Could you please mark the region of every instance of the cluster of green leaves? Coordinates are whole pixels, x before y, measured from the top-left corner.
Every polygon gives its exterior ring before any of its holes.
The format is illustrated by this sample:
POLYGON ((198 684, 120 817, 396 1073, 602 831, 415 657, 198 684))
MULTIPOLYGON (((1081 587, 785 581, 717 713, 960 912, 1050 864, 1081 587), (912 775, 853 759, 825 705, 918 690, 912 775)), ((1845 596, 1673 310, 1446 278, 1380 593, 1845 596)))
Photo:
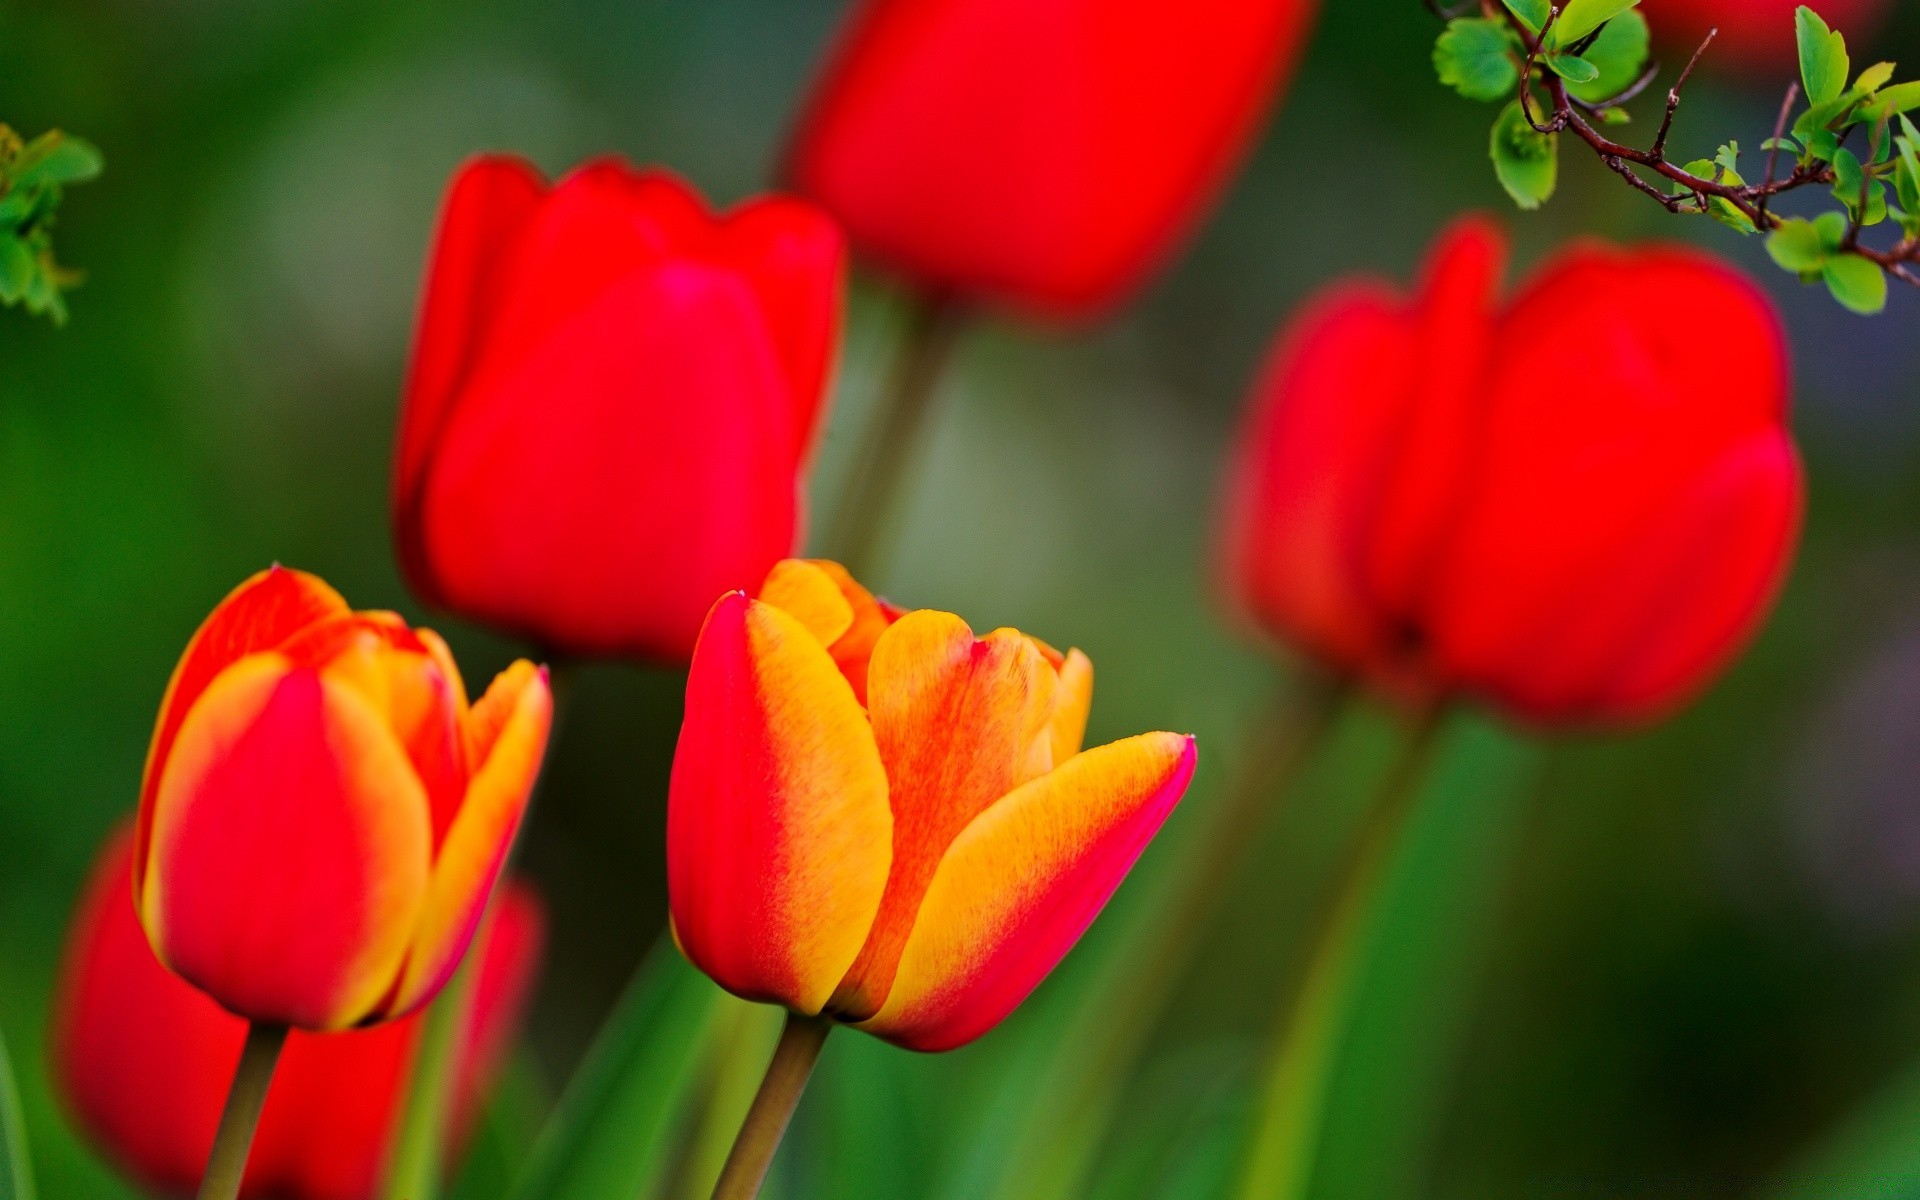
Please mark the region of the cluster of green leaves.
MULTIPOLYGON (((1433 61, 1441 81, 1467 98, 1484 102, 1509 101, 1492 128, 1491 153, 1497 177, 1520 208, 1534 210, 1552 196, 1558 179, 1557 138, 1533 127, 1549 109, 1533 95, 1534 80, 1547 71, 1563 79, 1570 94, 1589 104, 1602 105, 1633 85, 1650 59, 1650 30, 1644 17, 1634 9, 1639 0, 1568 0, 1555 19, 1550 0, 1506 0, 1506 8, 1540 46, 1523 93, 1521 74, 1526 64, 1526 44, 1511 22, 1497 18, 1463 17, 1451 20, 1436 44, 1433 61)), ((1610 123, 1625 123, 1628 114, 1616 107, 1601 108, 1600 118, 1610 123)))
MULTIPOLYGON (((1735 199, 1675 180, 1670 195, 1697 199, 1682 211, 1701 211, 1744 235, 1766 232, 1774 261, 1811 283, 1823 283, 1840 303, 1859 313, 1878 313, 1887 303, 1887 271, 1859 245, 1860 231, 1893 220, 1904 236, 1891 258, 1897 266, 1920 257, 1920 132, 1905 114, 1920 106, 1920 82, 1893 84, 1894 64, 1878 63, 1854 76, 1845 38, 1804 5, 1795 16, 1802 80, 1807 106, 1787 133, 1760 146, 1771 159, 1789 163, 1792 183, 1830 182, 1842 209, 1814 219, 1778 219, 1758 205, 1758 192, 1735 199)), ((1540 86, 1556 75, 1572 98, 1595 109, 1601 123, 1624 124, 1629 116, 1613 102, 1643 75, 1649 61, 1649 29, 1634 0, 1570 0, 1556 11, 1549 0, 1501 0, 1511 18, 1463 17, 1451 20, 1435 46, 1434 61, 1440 81, 1471 100, 1508 102, 1492 128, 1491 154, 1498 179, 1519 206, 1530 211, 1550 198, 1558 181, 1557 134, 1538 130, 1555 110, 1537 94, 1540 86), (1528 44, 1537 46, 1528 71, 1528 44)), ((1706 184, 1742 189, 1750 185, 1739 169, 1740 145, 1729 140, 1713 156, 1686 163, 1678 171, 1706 184)))
POLYGON ((52 245, 52 229, 64 187, 98 177, 104 164, 99 151, 88 142, 54 129, 25 142, 8 126, 0 123, 0 305, 24 304, 30 313, 49 316, 56 324, 64 324, 67 314, 63 293, 80 283, 81 274, 57 264, 52 245))

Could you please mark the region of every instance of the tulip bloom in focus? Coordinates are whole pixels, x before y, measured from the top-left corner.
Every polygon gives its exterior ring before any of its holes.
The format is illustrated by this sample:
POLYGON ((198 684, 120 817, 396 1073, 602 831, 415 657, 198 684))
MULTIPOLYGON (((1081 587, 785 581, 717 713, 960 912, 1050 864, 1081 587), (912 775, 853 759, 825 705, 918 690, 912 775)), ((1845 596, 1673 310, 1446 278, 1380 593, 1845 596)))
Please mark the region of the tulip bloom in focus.
MULTIPOLYGON (((1720 30, 1702 65, 1776 72, 1779 76, 1754 79, 1755 84, 1781 93, 1798 78, 1795 12, 1805 0, 1644 0, 1641 6, 1657 39, 1677 53, 1691 53, 1712 28, 1720 30)), ((1811 6, 1834 28, 1846 34, 1851 42, 1878 29, 1884 16, 1885 0, 1821 0, 1811 6)))
POLYGON ((1698 252, 1673 248, 1621 251, 1590 243, 1560 254, 1509 302, 1498 298, 1505 242, 1486 222, 1467 221, 1442 239, 1419 291, 1409 298, 1375 282, 1348 283, 1319 298, 1286 332, 1251 405, 1228 503, 1227 576, 1231 596, 1258 624, 1341 668, 1418 699, 1476 692, 1535 722, 1647 720, 1679 706, 1728 664, 1762 621, 1786 572, 1803 512, 1803 474, 1787 423, 1788 373, 1782 329, 1767 299, 1741 274, 1698 252))
POLYGON ((520 159, 487 156, 465 165, 450 187, 433 250, 399 431, 393 505, 400 554, 411 584, 429 603, 573 654, 629 654, 684 663, 713 596, 753 584, 794 548, 800 526, 799 481, 821 423, 840 322, 845 252, 837 227, 813 207, 787 198, 762 198, 718 217, 681 180, 608 160, 587 164, 550 187, 520 159))
POLYGON ((472 706, 446 644, 429 630, 411 630, 393 613, 354 613, 334 590, 312 575, 277 567, 250 578, 223 601, 194 635, 170 683, 156 726, 142 791, 133 864, 134 894, 142 923, 160 960, 230 1011, 263 1025, 327 1031, 392 1019, 413 1011, 436 995, 467 949, 512 842, 544 751, 552 708, 544 669, 515 662, 472 706))
POLYGON ((1092 921, 1183 793, 1196 763, 1192 738, 1155 732, 1083 752, 1080 747, 1091 699, 1092 667, 1079 651, 1065 655, 1007 628, 978 639, 959 617, 938 611, 901 612, 871 597, 835 564, 791 561, 776 566, 756 599, 733 592, 713 606, 694 656, 668 803, 668 884, 674 931, 687 957, 729 991, 808 1015, 823 1014, 909 1048, 934 1052, 965 1044, 998 1024, 1046 976, 1092 921))
POLYGON ((1123 300, 1196 221, 1245 153, 1289 75, 1314 14, 1315 0, 867 0, 857 9, 801 120, 790 154, 788 178, 842 221, 855 246, 937 294, 1007 302, 1057 318, 1081 318, 1123 300))
MULTIPOLYGON (((141 928, 127 883, 133 856, 132 831, 123 831, 104 851, 83 897, 70 933, 51 1051, 57 1082, 84 1129, 124 1170, 151 1189, 171 1194, 188 1193, 199 1183, 247 1025, 159 964, 141 928)), ((286 1045, 252 1152, 242 1196, 264 1200, 367 1200, 373 1195, 420 1031, 418 1015, 373 1028, 337 1034, 293 1034, 286 1045)), ((457 1069, 452 1127, 458 1144, 515 1029, 537 966, 543 933, 539 904, 525 888, 507 885, 479 952, 479 971, 457 1069)))

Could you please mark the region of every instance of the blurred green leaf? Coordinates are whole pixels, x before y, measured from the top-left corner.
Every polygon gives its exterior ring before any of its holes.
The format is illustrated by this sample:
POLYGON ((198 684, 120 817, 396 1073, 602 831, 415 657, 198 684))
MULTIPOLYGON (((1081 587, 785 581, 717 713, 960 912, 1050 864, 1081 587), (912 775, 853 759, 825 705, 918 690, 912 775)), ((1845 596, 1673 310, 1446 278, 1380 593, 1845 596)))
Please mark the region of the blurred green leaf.
POLYGON ((1883 311, 1887 302, 1888 283, 1885 274, 1877 264, 1856 254, 1835 255, 1823 264, 1822 276, 1834 298, 1846 308, 1863 315, 1876 315, 1883 311))
POLYGON ((1803 84, 1810 102, 1817 107, 1840 97, 1846 88, 1851 66, 1844 36, 1830 29, 1824 20, 1810 8, 1803 5, 1796 11, 1796 33, 1803 84))
POLYGON ((1492 128, 1490 152, 1498 179, 1517 205, 1524 210, 1538 209, 1553 193, 1557 183, 1558 156, 1556 139, 1533 129, 1517 99, 1504 109, 1492 128))
POLYGON ((1506 8, 1514 14, 1530 32, 1537 34, 1542 30, 1550 16, 1552 7, 1550 0, 1505 0, 1506 8))
POLYGON ((1830 253, 1821 234, 1812 221, 1798 218, 1785 220, 1769 237, 1766 245, 1770 255, 1779 266, 1804 277, 1818 275, 1830 253))
POLYGON ((0 1036, 0 1200, 36 1200, 30 1155, 17 1085, 4 1038, 0 1036))
POLYGON ((9 170, 12 186, 18 189, 86 182, 98 177, 104 168, 104 158, 92 143, 54 129, 31 141, 14 161, 9 170))
POLYGON ((1650 32, 1647 20, 1637 9, 1622 14, 1609 22, 1582 56, 1596 67, 1598 74, 1594 81, 1582 84, 1569 84, 1570 94, 1589 103, 1597 103, 1613 98, 1634 84, 1645 68, 1650 56, 1650 32))
POLYGON ((1876 107, 1884 107, 1892 113, 1898 114, 1906 112, 1920 106, 1920 81, 1899 84, 1881 91, 1876 98, 1876 107))
POLYGON ((702 1072, 703 1092, 690 1125, 673 1192, 681 1200, 708 1200, 767 1070, 785 1023, 785 1011, 777 1006, 751 1003, 726 994, 719 999, 712 1048, 702 1072))
POLYGON ((1774 1200, 1802 1200, 1808 1196, 1826 1200, 1909 1200, 1920 1193, 1920 1064, 1907 1069, 1865 1101, 1799 1157, 1786 1173, 1786 1183, 1769 1191, 1774 1200))
POLYGON ((1508 30, 1494 21, 1480 18, 1459 18, 1450 22, 1435 44, 1433 60, 1440 82, 1451 87, 1468 99, 1488 102, 1498 100, 1509 94, 1519 84, 1519 70, 1508 30))
POLYGON ((673 1137, 722 1011, 724 994, 686 961, 664 936, 638 972, 578 1069, 535 1148, 532 1160, 511 1194, 515 1200, 630 1200, 655 1194, 677 1149, 673 1137))
POLYGON ((1635 7, 1640 0, 1569 0, 1562 10, 1562 15, 1552 30, 1552 40, 1557 46, 1569 46, 1621 14, 1635 7))
POLYGON ((1863 96, 1871 95, 1885 86, 1891 79, 1896 69, 1895 64, 1890 62, 1879 62, 1862 71, 1851 89, 1854 93, 1863 96))
POLYGON ((21 300, 38 268, 35 259, 22 241, 8 234, 0 234, 0 302, 11 304, 21 300))

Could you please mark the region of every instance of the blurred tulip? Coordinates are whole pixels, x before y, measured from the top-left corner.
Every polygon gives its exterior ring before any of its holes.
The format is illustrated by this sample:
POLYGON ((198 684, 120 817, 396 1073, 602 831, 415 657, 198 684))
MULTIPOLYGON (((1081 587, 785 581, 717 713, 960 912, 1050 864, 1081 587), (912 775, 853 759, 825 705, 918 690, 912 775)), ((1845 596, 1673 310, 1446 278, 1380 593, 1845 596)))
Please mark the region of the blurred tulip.
POLYGON ((833 222, 807 204, 771 196, 718 217, 678 178, 608 160, 589 163, 550 187, 521 160, 489 156, 467 164, 450 186, 433 251, 401 420, 395 467, 394 515, 403 566, 420 596, 438 607, 527 636, 555 652, 634 655, 684 663, 715 595, 754 583, 795 547, 800 517, 798 483, 822 419, 841 315, 845 246, 833 222))
POLYGON ((1284 333, 1243 428, 1227 514, 1227 587, 1257 623, 1341 668, 1417 698, 1475 692, 1534 722, 1646 720, 1677 707, 1729 663, 1766 614, 1788 567, 1804 507, 1802 470, 1787 423, 1788 371, 1782 329, 1768 300, 1738 272, 1700 253, 1670 247, 1627 252, 1589 243, 1560 254, 1504 307, 1496 298, 1506 249, 1497 229, 1469 220, 1443 238, 1419 292, 1409 299, 1376 282, 1352 282, 1323 295, 1284 333))
POLYGON ((443 641, 389 613, 354 613, 329 586, 311 575, 276 567, 245 582, 218 606, 189 643, 161 706, 142 791, 132 875, 142 923, 160 960, 230 1011, 265 1025, 332 1031, 402 1016, 432 999, 465 953, 505 859, 543 755, 552 710, 545 672, 522 659, 501 674, 478 704, 469 706, 462 679, 443 641))
MULTIPOLYGON (((1720 31, 1702 65, 1776 73, 1753 81, 1781 93, 1798 78, 1795 13, 1805 0, 1644 0, 1641 6, 1657 39, 1675 54, 1691 54, 1712 28, 1720 31)), ((1879 28, 1886 6, 1883 0, 1819 0, 1811 6, 1834 28, 1845 34, 1857 52, 1864 37, 1879 28)))
MULTIPOLYGON (((127 883, 133 856, 133 831, 124 828, 105 847, 79 905, 70 934, 52 1040, 54 1077, 86 1132, 119 1166, 148 1187, 171 1194, 190 1192, 200 1179, 247 1025, 160 965, 141 928, 127 883)), ((371 1198, 419 1034, 417 1015, 360 1032, 291 1035, 269 1095, 242 1195, 262 1200, 367 1200, 371 1198)), ((537 969, 544 932, 540 906, 528 888, 505 886, 480 952, 477 986, 461 1045, 452 1141, 463 1141, 488 1082, 511 1040, 537 969)))
POLYGON ((867 0, 856 12, 798 127, 787 172, 794 186, 838 216, 857 247, 936 294, 1007 302, 1056 318, 1081 318, 1124 300, 1196 222, 1244 154, 1289 75, 1317 6, 1312 0, 867 0))
POLYGON ((788 561, 774 568, 756 600, 733 592, 714 605, 696 649, 670 791, 668 820, 669 898, 675 933, 688 957, 729 991, 809 1016, 823 1014, 909 1048, 937 1052, 964 1044, 998 1024, 1045 977, 1090 924, 1183 793, 1196 762, 1192 738, 1156 732, 1081 752, 1092 687, 1092 664, 1007 628, 978 639, 957 616, 932 610, 903 613, 875 600, 835 564, 788 561))

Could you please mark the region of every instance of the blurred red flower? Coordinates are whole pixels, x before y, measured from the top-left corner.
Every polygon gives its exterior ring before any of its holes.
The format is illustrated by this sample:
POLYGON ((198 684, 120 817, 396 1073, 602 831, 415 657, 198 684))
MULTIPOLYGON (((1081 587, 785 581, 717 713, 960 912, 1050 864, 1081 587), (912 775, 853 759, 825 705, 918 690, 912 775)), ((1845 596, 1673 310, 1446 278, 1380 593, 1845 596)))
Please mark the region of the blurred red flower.
MULTIPOLYGON (((199 1182, 248 1024, 164 968, 152 952, 134 909, 130 890, 133 832, 125 827, 110 840, 97 863, 70 930, 52 1041, 54 1077, 83 1128, 114 1161, 148 1187, 171 1193, 189 1193, 199 1182)), ((290 1033, 249 1161, 243 1197, 285 1200, 365 1200, 372 1196, 419 1031, 418 1015, 361 1031, 331 1034, 290 1033)), ((452 1129, 455 1144, 463 1140, 484 1089, 517 1027, 539 960, 544 925, 538 901, 525 886, 504 887, 484 946, 470 1020, 461 1045, 452 1129)))
POLYGON ((1487 221, 1468 220, 1442 238, 1420 289, 1410 299, 1375 281, 1346 282, 1321 296, 1287 328, 1257 389, 1241 438, 1226 511, 1227 586, 1235 602, 1266 630, 1403 695, 1475 692, 1532 721, 1637 721, 1680 705, 1729 662, 1767 612, 1788 566, 1805 503, 1802 471, 1787 421, 1789 375, 1782 330, 1770 302, 1740 273, 1696 251, 1668 247, 1623 251, 1588 243, 1562 252, 1508 303, 1498 299, 1506 243, 1487 221))
POLYGON ((552 651, 685 661, 711 602, 728 589, 754 585, 795 546, 799 522, 798 483, 822 419, 841 318, 845 244, 831 221, 807 203, 769 196, 716 216, 688 186, 661 170, 638 171, 611 159, 589 163, 550 187, 521 160, 489 156, 466 164, 450 185, 431 259, 397 444, 393 503, 398 544, 410 582, 429 603, 530 638, 552 651))
MULTIPOLYGON (((1782 91, 1798 78, 1794 12, 1805 0, 1644 0, 1641 6, 1657 39, 1673 53, 1691 53, 1712 28, 1720 32, 1702 65, 1778 72, 1778 78, 1756 79, 1754 83, 1782 91)), ((1865 38, 1878 28, 1886 6, 1883 0, 1819 0, 1811 6, 1835 29, 1845 34, 1857 55, 1865 38)), ((1866 65, 1856 57, 1856 66, 1866 65)))
POLYGON ((1314 0, 869 0, 858 8, 798 127, 787 172, 794 186, 835 213, 857 247, 934 293, 1002 301, 1057 318, 1083 317, 1124 299, 1195 222, 1245 152, 1289 74, 1317 6, 1314 0))

